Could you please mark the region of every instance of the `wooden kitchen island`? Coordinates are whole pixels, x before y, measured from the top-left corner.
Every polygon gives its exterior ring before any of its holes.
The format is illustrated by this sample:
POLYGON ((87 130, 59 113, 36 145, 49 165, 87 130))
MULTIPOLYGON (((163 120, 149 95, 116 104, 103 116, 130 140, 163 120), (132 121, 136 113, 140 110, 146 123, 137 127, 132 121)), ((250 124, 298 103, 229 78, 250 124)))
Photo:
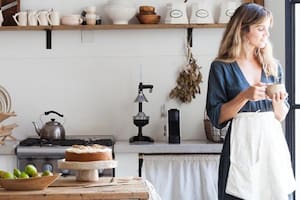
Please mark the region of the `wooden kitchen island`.
POLYGON ((85 200, 89 199, 98 200, 114 200, 118 199, 135 200, 148 200, 150 195, 148 186, 144 180, 140 178, 134 178, 130 177, 126 178, 107 178, 109 177, 102 178, 98 181, 94 182, 81 182, 75 181, 75 177, 66 177, 68 178, 61 177, 46 189, 38 191, 8 191, 0 187, 0 200, 56 200, 85 200))

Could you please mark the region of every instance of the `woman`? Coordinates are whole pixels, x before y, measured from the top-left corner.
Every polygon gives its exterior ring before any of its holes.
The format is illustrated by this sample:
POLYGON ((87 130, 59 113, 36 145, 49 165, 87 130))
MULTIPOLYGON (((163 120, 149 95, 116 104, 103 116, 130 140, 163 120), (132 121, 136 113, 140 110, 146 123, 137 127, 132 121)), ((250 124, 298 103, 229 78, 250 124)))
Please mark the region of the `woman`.
POLYGON ((282 69, 278 62, 273 58, 271 45, 268 40, 269 36, 269 29, 273 20, 271 12, 262 6, 252 3, 246 3, 237 8, 230 20, 226 28, 222 39, 217 58, 212 62, 209 77, 206 107, 209 118, 216 127, 222 128, 230 124, 224 143, 219 166, 218 195, 220 200, 233 199, 260 200, 281 200, 288 199, 288 195, 294 191, 295 182, 290 160, 290 156, 280 122, 284 120, 289 109, 286 99, 288 95, 285 91, 278 92, 272 96, 266 96, 266 88, 268 84, 282 82, 282 69))

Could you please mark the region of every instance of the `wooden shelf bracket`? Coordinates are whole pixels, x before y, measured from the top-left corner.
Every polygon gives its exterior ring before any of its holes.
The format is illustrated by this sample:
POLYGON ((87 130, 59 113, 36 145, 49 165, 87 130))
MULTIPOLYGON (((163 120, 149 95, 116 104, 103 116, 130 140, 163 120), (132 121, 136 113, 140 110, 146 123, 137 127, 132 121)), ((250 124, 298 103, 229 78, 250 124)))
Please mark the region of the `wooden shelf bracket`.
POLYGON ((193 43, 193 28, 187 28, 187 41, 190 47, 192 47, 193 43))

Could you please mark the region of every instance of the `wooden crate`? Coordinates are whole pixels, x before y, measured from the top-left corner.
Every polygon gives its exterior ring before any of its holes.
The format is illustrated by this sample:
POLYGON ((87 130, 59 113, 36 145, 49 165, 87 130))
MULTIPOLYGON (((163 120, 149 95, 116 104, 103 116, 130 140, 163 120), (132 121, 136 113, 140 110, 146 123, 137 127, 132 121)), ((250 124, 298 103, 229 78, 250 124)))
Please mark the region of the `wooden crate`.
POLYGON ((16 24, 13 18, 12 17, 14 14, 20 11, 20 0, 0 0, 0 5, 4 19, 2 26, 16 26, 16 24))

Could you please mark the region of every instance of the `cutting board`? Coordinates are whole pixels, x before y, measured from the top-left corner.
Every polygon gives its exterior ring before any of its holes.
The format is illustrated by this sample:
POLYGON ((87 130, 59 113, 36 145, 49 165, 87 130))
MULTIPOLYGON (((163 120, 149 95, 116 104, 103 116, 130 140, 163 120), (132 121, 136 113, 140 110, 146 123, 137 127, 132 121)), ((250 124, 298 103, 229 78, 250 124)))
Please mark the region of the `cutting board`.
POLYGON ((4 19, 2 26, 16 26, 16 24, 13 18, 12 17, 14 14, 20 11, 20 0, 0 0, 0 5, 4 19))

